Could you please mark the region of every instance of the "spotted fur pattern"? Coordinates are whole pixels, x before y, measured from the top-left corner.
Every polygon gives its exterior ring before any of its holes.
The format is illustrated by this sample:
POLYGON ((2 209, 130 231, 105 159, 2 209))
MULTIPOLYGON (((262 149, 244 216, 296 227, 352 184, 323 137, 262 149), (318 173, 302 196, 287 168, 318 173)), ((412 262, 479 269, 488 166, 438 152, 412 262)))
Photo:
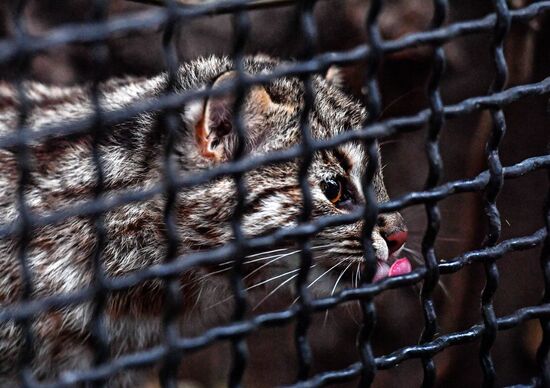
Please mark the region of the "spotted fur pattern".
MULTIPOLYGON (((48 139, 30 144, 32 164, 30 180, 25 189, 25 201, 33 213, 44 215, 89 201, 96 185, 96 170, 92 157, 92 139, 89 134, 58 139, 48 139)), ((34 229, 26 254, 33 280, 33 297, 37 298, 74 292, 89 286, 92 280, 92 257, 97 240, 94 225, 90 217, 71 217, 59 223, 34 229)), ((99 148, 105 175, 105 197, 111 197, 122 191, 152 188, 162 180, 165 131, 159 112, 147 112, 108 128, 99 148)), ((165 198, 159 195, 149 200, 123 205, 107 211, 103 217, 108 239, 101 259, 108 276, 116 278, 164 261, 166 254, 166 235, 163 218, 165 198)), ((40 314, 32 323, 35 346, 32 368, 37 380, 56 379, 62 371, 90 367, 93 358, 88 328, 92 311, 91 302, 40 314)), ((230 177, 221 177, 200 186, 180 191, 177 195, 175 209, 180 255, 220 246, 232 239, 230 223, 236 199, 234 180, 230 177)), ((298 180, 299 160, 254 169, 244 175, 248 192, 242 224, 246 236, 261 235, 280 228, 296 225, 303 202, 298 180)), ((105 322, 110 340, 111 357, 152 346, 162 341, 163 282, 153 279, 130 289, 109 295, 105 311, 105 322)), ((297 78, 282 78, 264 86, 271 103, 264 109, 249 95, 244 104, 243 115, 248 135, 245 152, 258 155, 290 147, 301 142, 299 121, 304 99, 303 85, 297 78)), ((332 150, 315 153, 309 172, 314 217, 344 213, 327 199, 321 187, 321 182, 336 176, 346 177, 358 203, 363 200, 359 184, 368 162, 365 150, 355 141, 332 150)), ((212 269, 198 268, 180 276, 184 305, 181 319, 183 335, 193 334, 229 316, 231 300, 214 309, 207 307, 230 296, 230 289, 223 274, 200 281, 212 269)), ((56 124, 74 122, 93 116, 94 110, 88 87, 61 88, 26 82, 25 89, 31 108, 25 124, 33 131, 56 124)), ((360 126, 367 114, 362 106, 317 75, 313 79, 314 105, 308 119, 313 137, 323 139, 360 126)), ((223 160, 211 160, 200 153, 194 129, 205 105, 205 100, 185 105, 177 112, 182 121, 173 146, 180 174, 198 173, 231 159, 234 146, 231 133, 225 136, 223 160)), ((150 79, 129 78, 109 81, 101 86, 100 101, 103 111, 114 111, 165 93, 168 76, 164 74, 150 79)), ((326 267, 334 263, 361 260, 361 222, 325 229, 314 238, 315 242, 331 245, 328 258, 319 261, 326 267)), ((174 90, 181 92, 207 87, 234 67, 228 58, 209 57, 181 65, 174 90)), ((17 258, 20 241, 16 237, 0 240, 0 306, 18 303, 22 293, 21 274, 17 258)), ((0 150, 0 221, 6 225, 19 217, 16 195, 19 172, 14 150, 0 150)), ((0 324, 0 385, 11 384, 23 342, 20 327, 11 322, 0 324)), ((10 135, 17 129, 19 99, 13 86, 2 84, 0 88, 0 136, 10 135)), ((389 230, 403 227, 400 215, 385 215, 372 234, 377 256, 388 256, 388 249, 382 235, 389 230)), ((268 73, 280 62, 263 56, 246 58, 245 69, 249 74, 268 73)), ((378 201, 388 199, 380 171, 374 179, 378 201)), ((132 386, 133 373, 127 372, 110 381, 113 386, 132 386)))

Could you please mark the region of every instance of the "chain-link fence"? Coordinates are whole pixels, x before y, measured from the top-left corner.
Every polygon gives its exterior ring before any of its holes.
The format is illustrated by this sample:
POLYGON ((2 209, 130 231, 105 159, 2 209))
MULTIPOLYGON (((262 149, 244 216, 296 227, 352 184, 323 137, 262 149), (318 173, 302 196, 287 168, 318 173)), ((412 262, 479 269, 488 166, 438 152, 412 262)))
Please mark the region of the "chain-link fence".
MULTIPOLYGON (((317 43, 320 28, 314 14, 317 1, 197 1, 192 4, 176 0, 142 1, 155 5, 142 14, 129 14, 107 19, 108 0, 94 0, 91 20, 78 24, 64 23, 41 35, 31 34, 23 16, 27 1, 10 3, 11 35, 0 42, 0 63, 12 73, 13 98, 0 100, 0 109, 17 109, 16 125, 0 137, 0 147, 14 156, 17 186, 12 196, 18 215, 0 226, 1 239, 15 242, 17 253, 0 261, 2 277, 0 292, 11 289, 6 284, 19 282, 18 301, 12 302, 8 290, 1 296, 0 320, 7 329, 0 340, 10 345, 8 337, 18 336, 16 370, 0 370, 14 375, 21 386, 76 386, 80 384, 105 385, 115 376, 156 365, 162 386, 177 386, 178 370, 189 355, 223 341, 231 344, 229 386, 240 386, 250 361, 246 341, 253 332, 261 335, 268 328, 293 325, 297 370, 293 386, 320 386, 353 380, 363 386, 371 386, 379 371, 394 368, 412 358, 422 361, 424 387, 437 384, 436 355, 458 345, 479 341, 478 357, 484 386, 495 386, 498 372, 494 367, 491 348, 500 332, 537 319, 542 327, 542 340, 538 348, 536 374, 525 385, 550 386, 550 335, 548 298, 550 294, 550 196, 540 214, 545 226, 529 235, 501 240, 502 221, 496 199, 508 181, 539 170, 550 172, 550 156, 535 156, 504 167, 498 151, 508 125, 503 109, 525 98, 550 94, 550 78, 506 87, 509 72, 504 49, 511 26, 546 16, 550 11, 550 0, 516 6, 504 0, 492 0, 493 11, 478 19, 448 22, 449 1, 434 0, 430 28, 387 40, 380 34, 379 17, 385 1, 369 0, 365 27, 369 41, 345 51, 318 52, 317 43), (302 86, 303 106, 299 119, 301 144, 271 153, 248 153, 246 147, 248 136, 243 116, 234 117, 236 150, 230 162, 217 165, 198 173, 182 172, 172 164, 181 125, 180 111, 198 99, 219 96, 232 90, 236 95, 235 112, 241 112, 248 91, 282 77, 297 77, 302 86), (91 54, 88 114, 71 121, 28 125, 36 99, 28 88, 30 60, 44 52, 70 44, 85 44, 91 54), (109 61, 108 39, 162 28, 163 59, 168 73, 160 96, 145 96, 111 111, 102 108, 102 83, 107 78, 109 61), (41 144, 74 140, 90 135, 94 180, 92 200, 75 204, 52 203, 47 214, 37 213, 27 199, 32 196, 35 149, 41 144), (233 24, 232 62, 237 76, 222 87, 182 91, 178 89, 180 60, 175 45, 178 28, 193 20, 229 13, 233 24), (165 129, 163 171, 155 185, 134 190, 129 186, 113 194, 105 164, 106 154, 100 150, 113 128, 152 112, 158 112, 157 122, 165 129), (107 275, 103 256, 111 236, 104 224, 109 210, 146 202, 162 196, 163 261, 119 276, 107 275), (36 293, 37 283, 46 281, 35 276, 39 269, 28 258, 34 242, 51 226, 70 221, 76 217, 91 219, 94 247, 87 260, 90 276, 84 288, 69 292, 36 293), (261 167, 281 164, 292 160, 299 164, 300 212, 295 225, 252 237, 243 232, 242 222, 249 199, 247 173, 261 167), (230 224, 232 235, 230 242, 209 250, 191 249, 181 254, 177 201, 178 195, 225 176, 232 177, 236 199, 230 224), (315 215, 308 173, 315 153, 349 143, 362 144, 369 159, 361 182, 366 202, 338 215, 315 215), (351 128, 325 140, 311 136, 310 112, 315 104, 314 74, 325 74, 332 65, 344 66, 361 62, 366 70, 363 86, 368 116, 360 128, 351 128), (416 205, 425 205, 427 224, 422 243, 422 262, 409 273, 372 282, 377 262, 371 239, 379 214, 392 213, 416 205), (55 381, 40 381, 36 370, 37 338, 53 334, 38 332, 36 321, 82 305, 90 305, 86 341, 93 353, 90 365, 60 372, 55 381), (361 243, 364 251, 364 266, 358 284, 318 297, 310 291, 311 267, 316 259, 312 239, 323 230, 340 225, 353 224, 363 219, 361 243), (159 279, 163 297, 157 313, 162 319, 160 343, 131 353, 113 350, 106 321, 111 295, 125 292, 152 301, 133 289, 159 279), (426 129, 428 172, 424 188, 378 204, 375 193, 379 141, 395 135, 426 129), (419 47, 429 47, 430 73, 426 96, 430 107, 411 114, 385 119, 377 78, 383 58, 419 47), (244 260, 254 253, 276 249, 290 240, 298 248, 300 259, 294 273, 295 301, 286 309, 251 315, 244 260), (251 75, 246 70, 246 49, 252 10, 284 7, 294 8, 298 16, 295 33, 303 43, 296 61, 279 63, 269 71, 251 75), (490 33, 493 81, 488 92, 445 105, 439 91, 446 64, 445 44, 466 36, 490 33), (357 342, 359 360, 339 370, 312 371, 312 354, 308 333, 313 317, 350 302, 359 302, 362 323, 357 342), (233 294, 231 322, 210 327, 190 337, 179 332, 180 313, 189 301, 181 279, 192 268, 216 268, 231 261, 231 270, 220 275, 229 279, 228 297, 233 294), (439 143, 447 122, 480 111, 489 112, 491 130, 486 139, 485 158, 488 169, 475 177, 442 182, 443 166, 439 143), (375 302, 385 292, 418 284, 425 325, 418 343, 376 356, 371 345, 377 317, 375 302), (486 281, 481 296, 480 323, 463 330, 439 334, 433 295, 442 275, 458 273, 474 263, 483 263, 486 281), (435 252, 441 222, 438 202, 462 193, 482 193, 487 228, 481 247, 441 262, 435 252), (540 261, 544 293, 539 305, 524 305, 509 315, 497 316, 492 302, 499 285, 498 261, 512 252, 525 250, 542 246, 540 261)), ((63 281, 71 282, 63 268, 51 268, 63 281)), ((4 158, 2 173, 8 176, 12 167, 4 158)), ((540 143, 549 139, 531 139, 540 143)))

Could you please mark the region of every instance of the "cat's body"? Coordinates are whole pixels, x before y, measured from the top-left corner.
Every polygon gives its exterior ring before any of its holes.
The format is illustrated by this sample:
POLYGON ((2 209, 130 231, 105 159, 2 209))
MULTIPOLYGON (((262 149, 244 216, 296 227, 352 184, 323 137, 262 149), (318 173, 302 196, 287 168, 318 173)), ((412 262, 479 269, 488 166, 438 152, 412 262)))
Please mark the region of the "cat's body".
MULTIPOLYGON (((25 201, 33 214, 46 215, 66 207, 73 208, 94 198, 97 176, 92 154, 92 135, 81 136, 37 142, 30 145, 32 168, 25 190, 25 201)), ((89 287, 93 279, 92 263, 97 233, 91 217, 70 217, 55 224, 33 229, 26 253, 33 280, 33 298, 71 293, 89 287)), ((141 114, 120 124, 105 128, 99 147, 104 173, 104 197, 111 198, 125 191, 153 188, 163 180, 165 129, 157 112, 141 114)), ((106 211, 104 217, 107 239, 100 257, 108 277, 122 276, 164 261, 167 254, 164 215, 166 203, 164 195, 157 195, 145 201, 129 203, 106 211)), ((179 174, 195 174, 232 159, 236 142, 230 115, 233 98, 225 97, 189 103, 178 111, 181 124, 173 146, 179 174)), ((248 137, 245 149, 248 154, 262 154, 300 144, 300 112, 303 108, 303 87, 298 79, 288 78, 251 88, 245 101, 243 115, 248 137)), ((178 255, 220 246, 232 239, 231 219, 236 198, 234 179, 228 176, 178 192, 174 212, 179 240, 178 255)), ((50 380, 66 370, 89 367, 94 358, 88 333, 93 304, 85 303, 41 314, 32 323, 35 346, 33 369, 38 379, 50 380)), ((302 196, 298 180, 299 160, 255 169, 245 174, 248 193, 242 224, 246 236, 260 235, 279 228, 296 225, 302 206, 302 196)), ((109 295, 105 309, 105 324, 110 337, 111 357, 149 347, 162 342, 163 280, 151 280, 133 288, 109 295)), ((362 200, 360 181, 368 160, 361 144, 349 143, 332 150, 316 153, 309 171, 314 217, 346 212, 362 200), (335 187, 339 187, 338 198, 334 195, 335 187)), ((231 298, 212 309, 212 304, 230 297, 231 291, 224 274, 209 276, 213 269, 200 267, 181 275, 183 301, 182 334, 194 334, 228 316, 231 309, 231 298)), ((57 88, 28 83, 25 91, 31 108, 24 125, 32 130, 91 117, 95 113, 87 88, 57 88)), ((365 109, 320 77, 313 77, 315 102, 309 117, 313 138, 329 138, 343 131, 360 127, 366 116, 365 109)), ((314 239, 314 246, 326 245, 318 259, 318 271, 323 272, 337 263, 359 265, 361 258, 361 222, 322 230, 314 239)), ((161 75, 151 79, 129 79, 110 81, 101 87, 101 105, 104 112, 118 110, 145 99, 162 95, 166 90, 167 76, 161 75)), ((220 84, 234 77, 231 60, 210 58, 192 62, 180 68, 174 91, 183 92, 220 84)), ((18 237, 0 239, 0 306, 12 306, 21 300, 22 290, 18 237)), ((16 195, 19 179, 17 159, 13 150, 0 150, 0 223, 5 225, 15 221, 19 215, 16 195)), ((17 362, 23 343, 19 324, 0 322, 0 385, 15 381, 17 362)), ((396 250, 389 238, 405 230, 399 215, 384 215, 372 235, 379 262, 388 261, 390 254, 396 250)), ((13 87, 0 84, 0 137, 12 134, 18 126, 18 97, 13 87)), ((265 57, 252 57, 246 59, 245 70, 251 74, 271 71, 279 62, 265 57)), ((379 202, 388 199, 380 172, 374 180, 379 202)), ((132 374, 125 373, 112 383, 118 385, 129 384, 132 374)), ((269 265, 247 281, 265 278, 269 265)))

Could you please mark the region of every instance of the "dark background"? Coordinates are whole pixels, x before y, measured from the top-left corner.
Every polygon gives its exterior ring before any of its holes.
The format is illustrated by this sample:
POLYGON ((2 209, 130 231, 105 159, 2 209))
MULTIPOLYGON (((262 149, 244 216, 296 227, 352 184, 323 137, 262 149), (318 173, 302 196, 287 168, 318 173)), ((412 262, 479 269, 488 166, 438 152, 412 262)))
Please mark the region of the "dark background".
MULTIPOLYGON (((431 70, 432 51, 430 47, 421 47, 386 56, 378 73, 384 106, 381 119, 412 114, 426 107, 426 83, 431 70)), ((486 95, 494 76, 490 44, 492 34, 477 34, 456 39, 445 45, 447 67, 441 87, 444 103, 451 104, 472 96, 486 95)), ((471 177, 486 169, 484 147, 491 129, 489 112, 478 112, 447 121, 441 135, 441 148, 445 169, 442 182, 471 177)), ((505 107, 508 129, 500 154, 504 165, 516 163, 528 157, 546 154, 550 130, 547 96, 524 99, 505 107)), ((417 289, 388 291, 377 298, 378 320, 374 341, 376 355, 385 354, 403 346, 416 344, 423 327, 423 317, 417 289)), ((486 231, 486 222, 481 207, 482 194, 460 194, 440 202, 442 221, 436 248, 438 259, 450 259, 464 252, 480 247, 486 231)), ((509 86, 539 81, 550 75, 550 29, 548 18, 539 17, 525 24, 514 24, 507 39, 506 52, 510 73, 509 86)), ((249 338, 251 356, 246 375, 246 386, 260 387, 292 382, 295 375, 296 360, 292 337, 293 326, 262 330, 249 338)), ((310 334, 317 371, 342 368, 359 359, 355 347, 360 315, 355 307, 342 306, 333 310, 325 323, 323 313, 315 319, 310 334)), ((484 283, 483 265, 475 264, 442 279, 447 295, 439 287, 435 294, 440 334, 465 329, 481 321, 479 296, 484 283)), ((498 200, 503 222, 502 239, 531 234, 542 226, 542 207, 549 185, 543 171, 506 182, 498 200)), ((497 316, 511 314, 516 308, 537 304, 542 296, 542 278, 539 262, 540 253, 538 249, 508 255, 498 261, 500 285, 495 298, 497 316)), ((426 128, 382 141, 386 183, 392 197, 423 188, 428 170, 425 148, 426 128)), ((368 41, 363 22, 370 2, 366 0, 323 0, 315 7, 318 26, 317 51, 342 51, 368 41)), ((252 26, 246 49, 250 53, 265 53, 286 58, 300 57, 303 49, 298 17, 294 7, 249 12, 252 26)), ((533 321, 507 332, 500 332, 492 351, 498 376, 497 386, 525 383, 535 374, 534 357, 540 336, 538 322, 533 321)), ((105 75, 151 75, 164 70, 160 31, 149 31, 109 40, 109 64, 105 75)), ((89 49, 82 45, 66 45, 33 57, 30 76, 45 83, 70 84, 89 81, 94 73, 89 49)), ((232 25, 230 16, 215 16, 187 22, 177 30, 178 56, 182 62, 203 55, 231 53, 232 25)), ((431 0, 388 0, 379 19, 383 39, 394 39, 429 28, 433 8, 431 0)), ((77 23, 89 19, 91 0, 29 0, 25 15, 32 34, 41 35, 65 23, 77 23)), ((447 349, 436 357, 439 385, 460 387, 481 384, 477 342, 447 349)), ((228 345, 218 345, 187 358, 183 364, 183 374, 187 381, 203 386, 214 386, 225 380, 229 362, 228 345)), ((419 386, 423 378, 420 360, 409 360, 391 370, 378 372, 375 386, 419 386)), ((458 0, 450 2, 449 22, 479 18, 493 11, 490 1, 458 0)), ((426 218, 423 205, 403 210, 411 234, 409 247, 419 251, 426 218)), ((360 99, 366 64, 360 63, 345 69, 346 87, 360 99)), ((151 7, 120 0, 113 0, 110 7, 110 18, 133 12, 147 12, 151 7)), ((8 38, 12 29, 8 8, 12 1, 0 4, 0 35, 8 38)), ((9 81, 13 76, 13 64, 0 65, 0 77, 9 81)), ((530 1, 511 1, 512 6, 525 6, 530 1)), ((266 308, 285 308, 275 304, 266 308)))

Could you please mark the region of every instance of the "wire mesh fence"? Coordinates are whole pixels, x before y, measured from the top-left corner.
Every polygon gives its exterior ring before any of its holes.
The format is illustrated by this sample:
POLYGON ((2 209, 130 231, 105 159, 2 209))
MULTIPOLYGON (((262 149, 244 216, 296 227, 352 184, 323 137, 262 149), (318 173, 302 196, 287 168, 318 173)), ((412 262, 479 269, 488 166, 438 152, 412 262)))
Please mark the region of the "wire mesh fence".
MULTIPOLYGON (((358 378, 359 386, 371 386, 379 370, 395 368, 404 361, 415 359, 422 361, 424 387, 437 385, 436 355, 454 346, 480 340, 479 356, 484 386, 495 386, 497 374, 491 352, 498 333, 538 319, 543 333, 537 356, 537 374, 524 383, 530 386, 550 386, 550 304, 550 193, 540 214, 545 226, 530 235, 501 240, 502 221, 496 199, 507 181, 541 170, 550 175, 550 155, 534 156, 509 166, 501 165, 499 146, 508 126, 503 108, 525 98, 550 94, 550 76, 538 82, 506 87, 509 71, 503 50, 512 24, 525 22, 550 13, 550 1, 538 1, 513 9, 506 0, 493 0, 493 12, 479 19, 448 23, 449 1, 434 0, 430 29, 387 41, 380 35, 379 18, 385 1, 371 0, 365 26, 370 41, 346 51, 319 53, 315 45, 319 27, 314 16, 316 1, 194 1, 142 1, 156 5, 143 14, 107 18, 108 0, 94 0, 91 20, 80 24, 63 24, 41 36, 30 35, 23 16, 27 1, 12 2, 13 36, 0 41, 0 63, 15 69, 13 101, 0 100, 0 109, 16 108, 16 125, 0 137, 0 148, 15 155, 17 185, 13 198, 18 215, 0 226, 0 238, 17 241, 18 300, 11 303, 6 295, 1 295, 0 322, 19 338, 15 381, 22 386, 53 386, 104 385, 124 372, 156 365, 162 386, 177 386, 178 370, 188 355, 224 340, 231 344, 231 364, 227 385, 241 386, 249 359, 246 341, 249 336, 266 328, 294 324, 297 371, 294 387, 322 386, 358 378), (87 89, 88 113, 73 120, 40 124, 30 119, 36 100, 28 89, 30 59, 46 50, 75 43, 85 43, 92 54, 93 80, 87 89), (162 45, 166 74, 162 92, 107 111, 103 106, 102 83, 106 80, 109 52, 105 46, 108 38, 162 28, 162 45), (75 139, 90 135, 94 180, 91 199, 74 204, 53 204, 48 214, 37 213, 28 202, 33 181, 33 154, 38 144, 75 139), (77 216, 92 220, 93 252, 88 259, 90 275, 83 289, 49 294, 37 293, 36 265, 29 262, 30 245, 49 227, 67 222, 77 216), (234 25, 232 67, 236 76, 222 85, 182 91, 179 85, 181 74, 175 41, 177 28, 188 21, 217 14, 230 14, 234 25), (229 161, 198 172, 181 172, 174 163, 184 108, 195 101, 222 96, 234 92, 235 149, 229 161), (164 130, 162 172, 153 186, 110 191, 105 159, 110 156, 100 149, 115 127, 152 112, 158 113, 156 120, 164 130), (247 94, 254 88, 285 77, 296 77, 302 86, 303 104, 298 120, 301 143, 269 153, 250 153, 246 146, 249 137, 243 112, 247 94), (106 273, 104 258, 110 236, 104 222, 109 211, 126 206, 135 206, 161 196, 162 200, 163 261, 116 276, 106 273), (362 125, 323 139, 312 136, 310 118, 315 102, 314 74, 324 74, 333 65, 342 66, 361 61, 366 63, 365 91, 368 116, 362 125), (301 206, 295 225, 251 237, 242 228, 248 200, 247 172, 291 161, 297 163, 301 206), (232 177, 235 200, 230 223, 231 237, 229 242, 208 250, 192 249, 182 253, 178 222, 178 195, 223 177, 232 177), (351 143, 361 144, 369 158, 360 185, 366 201, 338 215, 316 215, 308 177, 315 153, 351 143), (36 373, 37 337, 36 321, 48 314, 81 305, 89 306, 88 342, 93 353, 90 365, 60 372, 55 380, 41 381, 36 373), (110 296, 117 293, 131 292, 144 283, 157 281, 162 294, 160 344, 123 355, 112 347, 106 316, 110 296), (418 204, 425 205, 427 224, 422 243, 423 264, 406 274, 373 282, 377 261, 371 236, 380 214, 389 214, 418 204), (365 262, 359 284, 316 298, 308 286, 315 259, 312 239, 326 228, 362 222, 361 243, 365 262), (410 115, 384 119, 377 74, 384 56, 421 46, 431 46, 431 73, 427 87, 428 108, 410 115), (250 254, 276 248, 289 241, 296 245, 300 258, 294 277, 296 303, 281 311, 251 315, 243 262, 250 254), (299 60, 279 63, 267 71, 249 74, 245 46, 250 32, 250 10, 291 5, 298 10, 297 32, 305 42, 299 60), (426 152, 429 168, 424 188, 384 202, 377 202, 375 182, 379 169, 378 142, 398 133, 427 129, 426 152), (180 279, 191 269, 230 263, 229 279, 233 300, 231 322, 206 329, 194 337, 180 334, 180 313, 188 301, 180 279), (352 300, 360 302, 362 323, 357 345, 360 360, 342 369, 312 373, 312 353, 308 338, 312 317, 352 300), (451 104, 444 104, 440 88, 446 62, 444 45, 463 36, 490 32, 494 79, 488 92, 451 104), (490 112, 492 131, 486 141, 487 170, 472 178, 442 182, 443 164, 438 141, 447 121, 481 110, 490 112), (400 348, 391 353, 375 356, 371 345, 376 318, 375 298, 386 291, 419 284, 425 326, 417 344, 400 348), (461 331, 439 334, 433 294, 441 275, 455 274, 474 262, 484 264, 486 284, 480 297, 479 323, 461 331), (487 231, 481 248, 441 262, 435 252, 441 218, 438 202, 462 193, 482 193, 487 231), (530 249, 542 245, 540 262, 545 288, 540 304, 518 308, 513 314, 498 317, 492 302, 499 285, 498 261, 511 252, 530 249)), ((15 283, 6 270, 16 265, 5 262, 1 263, 2 276, 15 283)))

